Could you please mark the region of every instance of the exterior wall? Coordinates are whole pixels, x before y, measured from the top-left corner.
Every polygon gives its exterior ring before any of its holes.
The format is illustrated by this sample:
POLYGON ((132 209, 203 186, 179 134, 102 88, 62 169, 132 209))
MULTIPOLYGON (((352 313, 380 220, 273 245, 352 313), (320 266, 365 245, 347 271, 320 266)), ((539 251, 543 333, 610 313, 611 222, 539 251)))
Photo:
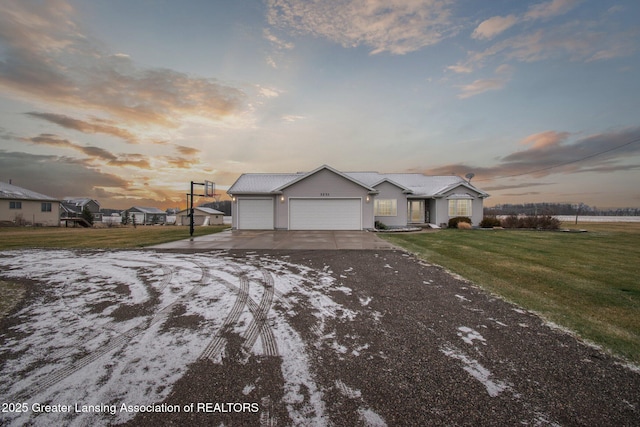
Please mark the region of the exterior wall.
MULTIPOLYGON (((370 196, 367 189, 327 169, 323 169, 284 189, 282 196, 277 196, 275 203, 275 225, 276 229, 288 229, 289 199, 291 197, 324 198, 361 198, 362 202, 362 225, 363 229, 370 229, 374 228, 373 204, 373 196, 370 196)), ((341 213, 335 212, 335 216, 341 213)))
POLYGON ((397 199, 397 214, 395 217, 387 216, 376 216, 374 221, 379 221, 387 226, 396 227, 403 227, 407 225, 408 213, 408 204, 406 194, 404 194, 400 188, 388 182, 384 182, 375 187, 379 192, 379 194, 375 196, 375 199, 397 199))
POLYGON ((438 209, 438 226, 442 223, 448 223, 449 218, 448 211, 448 202, 447 197, 457 193, 462 194, 469 194, 474 197, 472 201, 472 213, 471 218, 473 226, 478 226, 483 218, 483 199, 479 197, 479 194, 472 191, 466 187, 460 186, 445 193, 442 198, 438 199, 437 203, 439 204, 438 209))
POLYGON ((0 220, 13 222, 17 215, 21 215, 22 220, 29 224, 52 226, 60 226, 60 203, 56 201, 26 200, 18 200, 0 199, 0 220), (21 209, 10 209, 10 201, 21 202, 21 209), (42 203, 51 203, 51 212, 42 212, 42 203))
MULTIPOLYGON (((213 214, 198 210, 197 208, 194 208, 194 225, 198 226, 204 224, 206 217, 209 217, 209 225, 222 225, 224 214, 213 214)), ((181 211, 176 214, 176 219, 175 223, 178 225, 189 225, 190 221, 187 209, 181 211)), ((170 222, 167 216, 167 222, 170 222)))
POLYGON ((86 206, 90 212, 95 213, 93 214, 99 213, 100 209, 100 207, 93 199, 86 204, 86 206))

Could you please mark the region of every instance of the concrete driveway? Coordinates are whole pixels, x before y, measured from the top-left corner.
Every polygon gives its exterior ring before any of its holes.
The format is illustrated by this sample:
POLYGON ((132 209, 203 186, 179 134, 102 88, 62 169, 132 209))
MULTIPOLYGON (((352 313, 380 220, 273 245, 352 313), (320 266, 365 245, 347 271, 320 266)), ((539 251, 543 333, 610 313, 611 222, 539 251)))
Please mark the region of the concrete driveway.
POLYGON ((266 249, 289 250, 328 250, 351 249, 380 250, 387 250, 398 249, 394 245, 379 238, 374 232, 360 231, 304 231, 232 230, 219 233, 152 246, 151 249, 194 250, 231 249, 247 249, 251 250, 266 249))

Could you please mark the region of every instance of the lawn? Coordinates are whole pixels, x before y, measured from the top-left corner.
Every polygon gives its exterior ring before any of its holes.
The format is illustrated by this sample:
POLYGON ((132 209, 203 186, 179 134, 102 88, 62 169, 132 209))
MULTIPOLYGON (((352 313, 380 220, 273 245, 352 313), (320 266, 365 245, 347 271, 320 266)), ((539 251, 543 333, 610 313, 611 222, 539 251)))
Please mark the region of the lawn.
MULTIPOLYGON (((88 229, 82 228, 46 227, 28 227, 22 228, 10 227, 0 228, 0 250, 34 248, 119 249, 138 248, 177 240, 189 238, 189 227, 183 226, 139 226, 135 228, 131 227, 97 228, 88 229)), ((226 226, 195 227, 194 237, 215 233, 230 228, 226 226)))
POLYGON ((574 233, 539 231, 495 230, 443 230, 436 232, 384 235, 386 239, 415 253, 430 263, 441 265, 492 292, 527 309, 537 312, 550 321, 574 331, 582 337, 640 365, 640 223, 615 223, 607 224, 585 223, 577 225, 567 223, 566 227, 586 229, 587 233, 574 233))

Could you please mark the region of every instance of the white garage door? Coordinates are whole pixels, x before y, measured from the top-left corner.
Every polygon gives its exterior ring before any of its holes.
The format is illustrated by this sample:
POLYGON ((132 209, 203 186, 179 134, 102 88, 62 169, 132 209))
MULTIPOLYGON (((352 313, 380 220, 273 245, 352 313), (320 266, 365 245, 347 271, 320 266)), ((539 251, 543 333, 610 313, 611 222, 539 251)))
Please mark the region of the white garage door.
POLYGON ((290 199, 290 221, 289 228, 292 230, 361 230, 361 199, 290 199))
POLYGON ((269 199, 238 199, 238 226, 237 224, 238 229, 253 229, 255 230, 274 229, 274 219, 273 200, 269 199))

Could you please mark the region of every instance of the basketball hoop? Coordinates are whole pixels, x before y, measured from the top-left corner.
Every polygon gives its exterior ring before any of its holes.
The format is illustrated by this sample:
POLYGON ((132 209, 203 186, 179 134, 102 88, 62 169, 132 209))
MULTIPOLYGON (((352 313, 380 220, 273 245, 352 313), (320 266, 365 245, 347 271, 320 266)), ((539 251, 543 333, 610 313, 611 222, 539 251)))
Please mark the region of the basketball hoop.
POLYGON ((219 194, 213 194, 213 197, 216 203, 219 203, 221 198, 221 194, 217 193, 219 194))
POLYGON ((205 197, 215 197, 215 183, 211 181, 205 181, 204 184, 204 193, 205 197))

